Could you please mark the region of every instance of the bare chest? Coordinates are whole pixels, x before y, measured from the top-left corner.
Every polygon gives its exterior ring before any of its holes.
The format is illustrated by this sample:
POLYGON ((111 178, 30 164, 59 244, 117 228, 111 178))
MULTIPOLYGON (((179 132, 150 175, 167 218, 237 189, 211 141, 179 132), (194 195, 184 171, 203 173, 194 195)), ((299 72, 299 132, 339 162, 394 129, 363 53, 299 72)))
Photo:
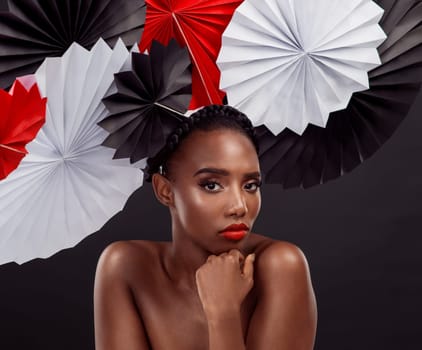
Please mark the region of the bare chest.
MULTIPOLYGON (((169 286, 165 286, 165 288, 150 288, 149 290, 137 291, 135 297, 149 341, 153 350, 208 350, 208 324, 199 299, 198 294, 184 293, 179 291, 169 286)), ((241 315, 242 326, 244 337, 246 337, 250 317, 253 312, 254 303, 253 292, 245 300, 242 306, 241 315)))

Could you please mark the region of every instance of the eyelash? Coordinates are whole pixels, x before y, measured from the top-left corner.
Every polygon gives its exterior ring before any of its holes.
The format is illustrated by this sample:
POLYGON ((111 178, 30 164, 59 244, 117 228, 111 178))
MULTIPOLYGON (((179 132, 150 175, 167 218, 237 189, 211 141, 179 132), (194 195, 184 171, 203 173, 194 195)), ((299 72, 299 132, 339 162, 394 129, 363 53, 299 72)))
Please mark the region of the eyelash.
MULTIPOLYGON (((205 180, 205 181, 199 183, 199 187, 200 186, 206 190, 208 192, 218 192, 218 191, 207 189, 207 186, 216 184, 221 187, 222 187, 221 184, 216 181, 209 180, 205 180)), ((248 185, 255 185, 256 187, 255 189, 246 191, 255 193, 261 187, 262 183, 262 181, 254 181, 256 182, 251 182, 246 184, 245 186, 248 185)))

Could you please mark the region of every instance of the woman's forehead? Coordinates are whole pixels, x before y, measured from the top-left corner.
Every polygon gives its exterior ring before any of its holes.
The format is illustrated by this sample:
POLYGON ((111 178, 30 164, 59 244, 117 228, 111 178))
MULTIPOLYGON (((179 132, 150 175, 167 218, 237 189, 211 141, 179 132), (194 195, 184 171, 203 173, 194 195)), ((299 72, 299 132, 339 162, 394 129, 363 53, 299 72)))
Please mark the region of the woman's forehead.
POLYGON ((239 131, 228 129, 215 129, 217 130, 206 131, 196 130, 184 140, 174 158, 175 163, 191 169, 196 169, 204 167, 215 168, 220 168, 228 170, 235 168, 247 169, 249 171, 255 171, 259 170, 259 162, 254 145, 248 137, 239 131))

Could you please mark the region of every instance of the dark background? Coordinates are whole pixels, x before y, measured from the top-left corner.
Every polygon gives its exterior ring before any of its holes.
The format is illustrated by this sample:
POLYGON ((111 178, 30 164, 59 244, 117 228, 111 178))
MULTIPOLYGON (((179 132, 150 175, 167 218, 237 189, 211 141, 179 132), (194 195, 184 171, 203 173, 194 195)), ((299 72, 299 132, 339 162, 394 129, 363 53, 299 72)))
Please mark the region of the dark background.
MULTIPOLYGON (((351 173, 327 184, 306 190, 283 190, 275 185, 263 185, 263 208, 253 231, 298 244, 308 257, 318 304, 319 317, 316 350, 388 350, 392 349, 411 350, 422 349, 422 247, 422 109, 422 91, 408 117, 384 147, 370 159, 351 173)), ((20 266, 14 263, 0 266, 0 350, 40 349, 45 350, 94 349, 93 306, 93 287, 96 264, 101 251, 112 241, 134 239, 170 240, 170 225, 168 211, 154 200, 150 185, 147 184, 132 195, 123 212, 115 216, 98 232, 87 238, 74 248, 63 251, 46 260, 37 259, 20 266)), ((0 0, 0 8, 5 1, 0 0)))

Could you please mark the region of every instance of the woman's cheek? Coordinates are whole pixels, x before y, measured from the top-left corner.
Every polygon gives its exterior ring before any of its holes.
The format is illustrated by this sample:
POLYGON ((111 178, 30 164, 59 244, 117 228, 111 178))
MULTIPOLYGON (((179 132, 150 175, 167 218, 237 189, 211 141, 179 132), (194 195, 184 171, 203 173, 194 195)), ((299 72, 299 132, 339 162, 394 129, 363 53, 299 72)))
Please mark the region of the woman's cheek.
POLYGON ((259 192, 258 194, 257 192, 256 197, 251 198, 248 202, 248 207, 250 215, 250 217, 254 222, 255 220, 259 214, 261 207, 261 197, 259 192))
POLYGON ((261 196, 260 192, 258 192, 257 197, 258 197, 256 203, 257 201, 256 208, 256 212, 255 217, 257 217, 258 216, 261 209, 261 196))
POLYGON ((177 198, 175 202, 177 210, 179 214, 181 222, 185 227, 194 225, 198 222, 203 225, 204 223, 203 221, 207 215, 211 217, 215 215, 213 209, 215 202, 209 195, 200 189, 193 188, 183 193, 176 197, 177 198))
POLYGON ((200 189, 195 189, 190 190, 190 199, 189 197, 190 206, 194 208, 195 209, 200 210, 210 204, 211 201, 208 194, 208 197, 206 192, 205 194, 204 191, 200 189))

